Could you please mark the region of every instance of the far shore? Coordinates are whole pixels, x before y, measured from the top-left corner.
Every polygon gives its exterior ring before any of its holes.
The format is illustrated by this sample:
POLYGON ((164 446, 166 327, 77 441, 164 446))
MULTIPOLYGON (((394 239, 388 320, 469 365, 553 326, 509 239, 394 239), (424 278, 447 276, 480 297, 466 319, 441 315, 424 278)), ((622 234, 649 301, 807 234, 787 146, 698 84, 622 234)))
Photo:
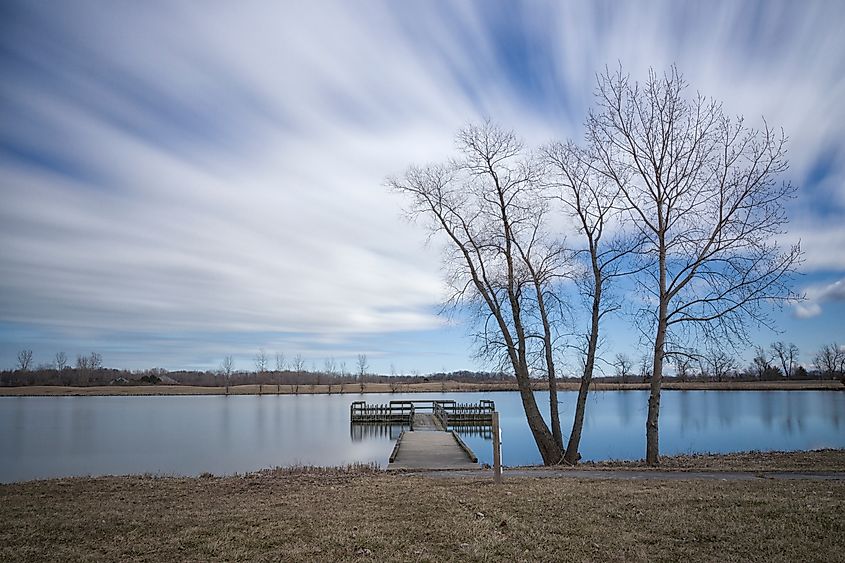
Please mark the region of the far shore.
MULTIPOLYGON (((230 386, 228 390, 229 395, 320 394, 406 393, 457 392, 486 392, 517 391, 516 382, 467 383, 447 381, 441 382, 398 383, 350 383, 327 385, 254 384, 230 386)), ((118 385, 81 387, 67 386, 32 386, 0 387, 0 396, 145 396, 168 395, 224 395, 228 393, 224 387, 213 387, 159 384, 155 385, 118 385)), ((720 382, 664 382, 662 390, 694 390, 761 391, 808 390, 845 391, 845 385, 835 380, 804 380, 800 381, 720 382)), ((640 391, 649 389, 649 383, 618 383, 596 382, 589 387, 595 391, 640 391)), ((558 391, 576 391, 580 385, 577 380, 558 382, 558 391)), ((532 385, 537 390, 548 390, 548 383, 537 382, 532 385)))

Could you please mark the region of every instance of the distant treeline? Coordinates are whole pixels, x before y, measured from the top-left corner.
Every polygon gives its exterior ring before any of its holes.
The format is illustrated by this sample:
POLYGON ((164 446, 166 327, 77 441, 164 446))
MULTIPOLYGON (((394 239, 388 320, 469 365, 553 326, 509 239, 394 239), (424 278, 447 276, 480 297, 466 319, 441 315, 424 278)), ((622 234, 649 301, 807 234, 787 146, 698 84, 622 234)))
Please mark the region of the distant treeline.
MULTIPOLYGON (((62 369, 42 367, 28 370, 0 370, 0 386, 20 386, 43 385, 66 386, 141 385, 182 385, 216 387, 254 384, 259 385, 331 385, 372 383, 399 384, 449 381, 467 383, 515 382, 514 375, 501 372, 469 371, 440 372, 424 375, 341 374, 316 371, 236 371, 227 376, 217 371, 193 371, 185 370, 171 371, 159 368, 144 370, 129 370, 98 367, 92 368, 66 367, 62 369)), ((842 372, 823 373, 816 371, 810 372, 802 367, 797 368, 790 377, 784 377, 782 370, 769 365, 768 369, 757 371, 752 370, 732 371, 716 376, 701 372, 666 378, 670 380, 698 382, 737 381, 829 380, 843 378, 842 372)), ((605 376, 593 378, 596 382, 619 383, 632 383, 647 382, 651 379, 648 373, 605 376)), ((537 380, 546 380, 545 375, 538 373, 537 380)))
POLYGON ((462 371, 424 375, 343 374, 314 371, 294 371, 290 370, 257 372, 253 371, 236 371, 227 376, 217 371, 195 371, 185 370, 171 371, 159 368, 144 370, 132 370, 101 368, 88 369, 69 367, 60 370, 46 367, 27 370, 0 370, 0 386, 50 385, 65 386, 140 385, 173 384, 214 387, 254 384, 278 385, 333 385, 359 383, 382 383, 403 384, 408 383, 450 381, 473 383, 510 381, 515 380, 513 376, 505 373, 462 371))

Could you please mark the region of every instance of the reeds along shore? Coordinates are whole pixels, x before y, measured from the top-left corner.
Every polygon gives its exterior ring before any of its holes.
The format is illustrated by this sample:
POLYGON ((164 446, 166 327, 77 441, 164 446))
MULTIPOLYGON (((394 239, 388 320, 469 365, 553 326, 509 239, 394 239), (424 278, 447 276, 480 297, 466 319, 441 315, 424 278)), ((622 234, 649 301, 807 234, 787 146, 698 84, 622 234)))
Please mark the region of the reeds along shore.
MULTIPOLYGON (((444 381, 440 382, 399 383, 366 383, 322 384, 318 385, 304 384, 296 385, 256 384, 231 386, 227 390, 230 395, 317 394, 403 393, 426 392, 493 392, 518 390, 515 382, 468 383, 444 381)), ((131 396, 168 395, 226 395, 226 387, 212 387, 177 385, 110 385, 81 387, 63 386, 32 386, 0 387, 0 396, 101 396, 108 395, 131 396)), ((802 380, 798 381, 757 381, 693 382, 666 381, 663 385, 664 390, 832 390, 845 391, 845 385, 838 381, 830 380, 802 380)), ((636 391, 649 389, 649 383, 593 382, 590 390, 636 391)), ((573 379, 558 382, 558 390, 576 391, 580 381, 573 379)), ((533 384, 536 390, 547 390, 547 382, 538 381, 533 384)))

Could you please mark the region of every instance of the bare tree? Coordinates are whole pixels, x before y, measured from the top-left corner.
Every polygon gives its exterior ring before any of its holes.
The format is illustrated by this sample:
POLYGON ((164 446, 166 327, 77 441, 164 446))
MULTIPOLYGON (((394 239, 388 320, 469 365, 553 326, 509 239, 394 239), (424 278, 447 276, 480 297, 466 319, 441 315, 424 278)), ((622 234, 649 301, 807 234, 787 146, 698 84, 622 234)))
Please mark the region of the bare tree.
POLYGON ((560 463, 564 456, 559 420, 554 373, 553 354, 546 353, 543 316, 551 314, 539 301, 554 291, 547 276, 540 279, 531 273, 541 268, 547 250, 557 247, 544 236, 548 212, 547 201, 537 195, 541 171, 537 163, 524 155, 523 145, 514 134, 487 123, 480 126, 468 126, 457 134, 459 158, 446 164, 409 168, 402 179, 388 179, 392 188, 406 196, 409 202, 408 213, 413 218, 426 221, 432 233, 442 236, 448 243, 444 258, 447 281, 453 291, 450 303, 475 313, 480 356, 501 365, 510 364, 515 374, 527 421, 544 462, 548 464, 560 463), (551 430, 539 410, 532 390, 530 376, 534 360, 549 378, 551 421, 551 430), (535 281, 540 281, 541 289, 537 291, 535 281))
MULTIPOLYGON (((619 203, 622 191, 606 177, 595 170, 598 157, 572 143, 554 143, 544 150, 545 159, 551 172, 551 182, 561 190, 557 197, 575 221, 576 227, 586 246, 577 253, 585 267, 584 275, 576 277, 582 295, 587 301, 590 313, 590 327, 586 334, 581 378, 571 433, 566 450, 565 460, 572 464, 577 462, 589 387, 592 380, 600 338, 600 325, 605 316, 619 309, 619 302, 608 298, 608 287, 615 278, 627 276, 631 273, 625 266, 627 256, 636 251, 637 241, 620 234, 612 238, 606 234, 619 226, 621 211, 619 203)), ((547 342, 546 349, 551 350, 551 344, 547 342)))
POLYGON ((722 382, 725 377, 732 371, 736 369, 737 363, 734 357, 718 346, 714 346, 707 349, 705 353, 700 358, 702 366, 702 370, 708 373, 711 377, 715 377, 717 382, 722 382))
POLYGON ((305 361, 301 354, 297 354, 292 361, 292 370, 298 374, 304 373, 305 369, 305 361))
POLYGON ((775 353, 782 367, 784 375, 788 378, 792 377, 795 364, 796 363, 799 351, 798 347, 792 343, 787 344, 781 341, 772 343, 771 350, 775 353))
POLYGON ((68 360, 66 354, 63 352, 58 352, 55 356, 55 366, 58 371, 63 371, 68 365, 68 360))
POLYGON ((781 248, 777 243, 786 222, 784 202, 794 194, 792 185, 777 181, 788 166, 785 154, 786 138, 765 125, 759 130, 747 127, 741 119, 729 119, 718 103, 700 96, 687 99, 685 82, 675 67, 662 77, 651 71, 645 85, 631 84, 621 70, 599 77, 596 108, 590 112, 586 125, 588 144, 600 159, 595 168, 618 186, 643 244, 644 273, 640 288, 654 304, 644 308, 653 332, 653 366, 646 427, 646 461, 652 465, 659 463, 659 441, 658 426, 661 385, 667 342, 694 336, 704 340, 745 341, 747 321, 770 326, 765 305, 785 303, 796 298, 788 281, 800 260, 800 247, 781 248))
POLYGON ((653 359, 651 356, 646 354, 641 357, 639 374, 643 382, 647 382, 651 381, 653 374, 653 359))
POLYGON ((275 355, 275 368, 277 372, 284 372, 286 364, 286 359, 284 353, 276 352, 275 355))
POLYGON ((363 382, 369 366, 366 354, 358 354, 357 359, 357 373, 359 377, 359 381, 363 382))
POLYGON ((221 365, 220 372, 224 379, 225 392, 228 396, 229 392, 230 381, 233 370, 233 359, 231 355, 226 355, 224 358, 221 365))
POLYGON ((688 380, 688 379, 691 374, 691 369, 693 362, 693 355, 689 354, 677 354, 671 359, 675 365, 675 372, 676 378, 683 382, 688 380))
POLYGON ((27 371, 31 368, 32 364, 33 356, 33 351, 29 349, 25 349, 18 352, 17 357, 17 368, 21 371, 27 371))
POLYGON ((830 344, 821 346, 814 359, 814 363, 821 374, 830 378, 834 378, 838 375, 845 375, 845 350, 835 342, 830 344))
POLYGON ((268 359, 265 351, 262 347, 255 355, 254 360, 256 372, 261 373, 265 373, 267 370, 268 359))
POLYGON ((259 379, 259 394, 262 394, 264 377, 267 371, 268 359, 264 349, 261 347, 254 358, 256 372, 259 379))
POLYGON ((769 357, 765 349, 758 345, 755 349, 755 355, 752 360, 752 363, 757 379, 762 380, 771 366, 769 357))
POLYGON ((633 363, 629 356, 623 353, 617 353, 615 357, 614 365, 616 369, 616 373, 621 379, 623 383, 627 382, 628 378, 633 372, 633 363))

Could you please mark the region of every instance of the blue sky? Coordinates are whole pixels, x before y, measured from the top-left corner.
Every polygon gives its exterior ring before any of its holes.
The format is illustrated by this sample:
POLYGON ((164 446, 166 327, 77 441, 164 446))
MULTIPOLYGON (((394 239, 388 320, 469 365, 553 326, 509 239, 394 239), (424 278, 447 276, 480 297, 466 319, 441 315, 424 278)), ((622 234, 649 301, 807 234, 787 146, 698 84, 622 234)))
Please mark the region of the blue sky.
MULTIPOLYGON (((50 362, 55 353, 101 352, 107 367, 215 368, 230 353, 240 368, 250 368, 257 349, 303 356, 318 367, 330 356, 352 368, 357 353, 367 353, 373 370, 407 372, 480 368, 460 318, 447 320, 437 315, 442 289, 436 245, 427 245, 424 231, 402 220, 400 200, 384 188, 384 178, 414 164, 449 157, 455 131, 467 122, 488 117, 517 130, 530 145, 581 135, 581 124, 591 102, 596 72, 619 63, 636 79, 676 63, 693 88, 723 101, 727 111, 782 127, 790 138, 790 171, 785 178, 799 187, 799 197, 790 204, 789 240, 801 239, 806 258, 796 286, 809 300, 774 315, 783 334, 754 330, 750 338, 765 345, 778 338, 797 343, 806 364, 820 343, 845 340, 845 78, 845 4, 838 2, 304 2, 298 3, 3 2, 0 11, 0 367, 13 367, 18 349, 33 348, 36 363, 50 362)), ((634 331, 622 317, 609 322, 604 353, 641 354, 634 331)))

